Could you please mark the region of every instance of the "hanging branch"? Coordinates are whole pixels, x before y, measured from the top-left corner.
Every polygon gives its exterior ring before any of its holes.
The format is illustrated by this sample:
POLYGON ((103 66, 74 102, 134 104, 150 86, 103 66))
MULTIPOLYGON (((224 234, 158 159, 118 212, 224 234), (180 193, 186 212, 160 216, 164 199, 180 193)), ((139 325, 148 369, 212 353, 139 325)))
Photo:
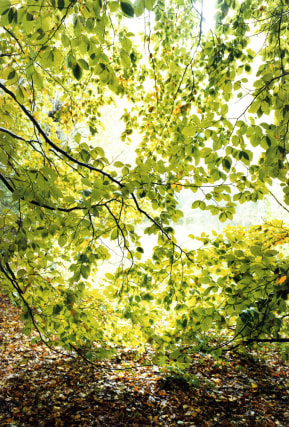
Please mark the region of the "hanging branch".
POLYGON ((92 171, 97 172, 108 178, 108 179, 116 184, 121 188, 124 186, 121 182, 114 178, 108 173, 102 170, 91 165, 78 160, 61 148, 54 143, 47 135, 33 115, 28 111, 26 107, 19 102, 13 92, 12 92, 1 83, 0 84, 0 88, 12 98, 18 105, 34 126, 38 132, 43 138, 47 144, 53 148, 56 152, 60 153, 65 157, 72 162, 76 164, 92 171))
POLYGON ((25 298, 16 278, 16 277, 9 264, 7 263, 6 263, 4 268, 0 261, 0 270, 8 280, 16 291, 23 303, 23 304, 26 308, 33 325, 40 338, 41 342, 52 351, 61 355, 66 356, 64 353, 59 351, 52 347, 49 343, 43 336, 43 335, 36 322, 33 311, 29 304, 25 298))

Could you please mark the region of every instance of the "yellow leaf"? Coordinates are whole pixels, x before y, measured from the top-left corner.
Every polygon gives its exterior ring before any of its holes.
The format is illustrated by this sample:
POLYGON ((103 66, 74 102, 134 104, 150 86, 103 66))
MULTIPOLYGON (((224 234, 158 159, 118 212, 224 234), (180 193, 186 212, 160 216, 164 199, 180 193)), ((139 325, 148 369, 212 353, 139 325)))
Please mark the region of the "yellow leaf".
POLYGON ((180 190, 184 187, 182 185, 179 181, 177 184, 177 188, 180 190))
POLYGON ((258 385, 254 383, 251 383, 251 387, 254 388, 258 388, 258 385))
POLYGON ((276 281, 276 284, 281 284, 285 282, 287 278, 287 276, 283 276, 279 277, 276 281))
POLYGON ((172 189, 177 188, 179 189, 177 190, 181 190, 183 187, 181 183, 179 182, 177 183, 172 183, 171 186, 172 189))
POLYGON ((182 106, 178 105, 174 108, 173 113, 173 114, 177 115, 178 114, 181 112, 181 107, 182 106))

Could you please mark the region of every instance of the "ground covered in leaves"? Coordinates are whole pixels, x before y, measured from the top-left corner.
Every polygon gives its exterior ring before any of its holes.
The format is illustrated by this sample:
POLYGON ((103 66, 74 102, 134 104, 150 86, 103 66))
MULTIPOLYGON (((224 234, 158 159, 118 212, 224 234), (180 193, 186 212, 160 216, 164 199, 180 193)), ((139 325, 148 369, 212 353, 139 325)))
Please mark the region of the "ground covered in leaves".
POLYGON ((94 366, 88 364, 79 358, 75 359, 68 355, 61 355, 53 352, 41 344, 33 345, 30 339, 21 333, 21 323, 19 319, 19 310, 9 302, 7 298, 0 294, 0 426, 27 426, 31 427, 78 426, 180 426, 289 426, 289 366, 279 355, 277 351, 272 349, 266 353, 228 354, 221 360, 215 360, 210 356, 196 354, 193 359, 191 370, 194 385, 188 383, 183 377, 162 372, 157 366, 143 366, 143 362, 150 364, 150 352, 137 360, 133 351, 120 351, 118 357, 111 360, 101 361, 94 366))

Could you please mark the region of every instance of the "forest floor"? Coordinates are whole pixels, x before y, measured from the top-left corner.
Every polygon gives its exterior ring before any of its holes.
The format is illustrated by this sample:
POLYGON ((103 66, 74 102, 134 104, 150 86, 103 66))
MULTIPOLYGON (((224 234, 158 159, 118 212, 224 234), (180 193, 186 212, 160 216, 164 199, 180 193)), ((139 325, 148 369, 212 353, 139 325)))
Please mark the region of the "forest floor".
POLYGON ((0 294, 0 426, 40 427, 137 426, 199 426, 203 427, 220 426, 289 426, 289 364, 284 361, 273 347, 241 355, 228 353, 221 361, 207 355, 195 354, 190 369, 196 380, 195 386, 190 385, 183 379, 169 377, 156 366, 143 366, 143 362, 149 365, 151 356, 149 352, 137 360, 133 351, 120 351, 117 358, 97 362, 95 367, 78 358, 74 359, 68 355, 60 355, 50 350, 42 344, 32 344, 31 339, 21 333, 20 312, 6 297, 0 294))

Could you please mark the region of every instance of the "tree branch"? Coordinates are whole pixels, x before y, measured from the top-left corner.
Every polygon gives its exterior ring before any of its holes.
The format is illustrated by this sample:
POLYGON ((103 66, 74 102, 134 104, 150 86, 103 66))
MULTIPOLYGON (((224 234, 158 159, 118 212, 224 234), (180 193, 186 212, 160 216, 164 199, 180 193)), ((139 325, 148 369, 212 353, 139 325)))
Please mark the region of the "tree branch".
POLYGON ((21 44, 17 37, 6 27, 5 26, 3 27, 6 32, 15 40, 19 47, 22 53, 25 54, 25 53, 21 44))
POLYGON ((270 194, 280 206, 289 213, 289 209, 284 206, 270 190, 269 191, 270 194))
MULTIPOLYGON (((89 208, 82 206, 75 206, 70 208, 54 207, 46 204, 42 204, 39 202, 33 200, 31 201, 26 201, 28 203, 32 204, 41 208, 44 208, 53 211, 57 211, 69 213, 73 211, 80 210, 86 210, 89 208)), ((7 179, 0 173, 0 179, 4 184, 9 191, 13 194, 15 190, 9 183, 7 179)), ((107 207, 106 205, 111 202, 115 202, 115 198, 111 198, 105 202, 96 204, 91 206, 89 209, 93 208, 102 207, 107 207)), ((20 198, 20 200, 25 201, 24 196, 20 198)))
POLYGON ((16 190, 10 185, 10 184, 6 178, 0 173, 0 178, 1 180, 9 191, 12 193, 16 190))
POLYGON ((38 143, 38 141, 36 140, 27 140, 20 136, 5 128, 1 127, 0 128, 0 132, 1 132, 5 133, 9 135, 15 139, 17 139, 27 143, 31 143, 33 142, 38 143))
POLYGON ((121 182, 114 178, 108 173, 102 170, 91 165, 78 160, 69 154, 64 150, 56 145, 47 135, 33 115, 26 109, 26 107, 19 102, 13 92, 12 92, 1 83, 0 84, 0 88, 14 100, 18 105, 31 122, 48 145, 52 147, 56 151, 64 156, 72 162, 76 164, 92 171, 97 172, 108 178, 108 179, 116 184, 120 187, 125 187, 121 182))
POLYGON ((44 338, 42 333, 39 328, 35 320, 32 308, 30 306, 26 300, 20 287, 17 281, 16 277, 9 264, 7 262, 5 265, 5 269, 1 263, 0 264, 0 270, 11 284, 14 289, 15 289, 27 310, 31 319, 33 325, 39 336, 42 343, 46 346, 52 351, 59 354, 64 355, 64 353, 59 351, 59 350, 54 349, 44 338), (7 269, 8 271, 5 270, 7 269))

